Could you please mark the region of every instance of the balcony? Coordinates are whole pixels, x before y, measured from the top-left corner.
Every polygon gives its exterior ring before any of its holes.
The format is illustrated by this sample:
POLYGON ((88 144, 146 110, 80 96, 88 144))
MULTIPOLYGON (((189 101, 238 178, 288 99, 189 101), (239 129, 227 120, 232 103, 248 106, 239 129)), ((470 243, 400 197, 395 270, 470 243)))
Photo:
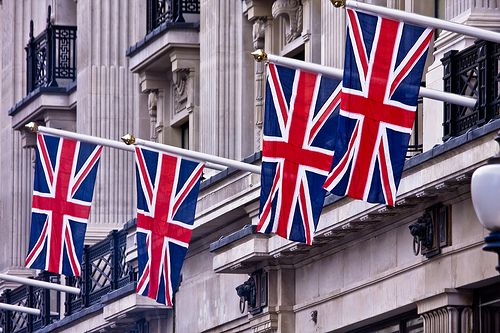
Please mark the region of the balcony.
POLYGON ((462 135, 470 130, 481 126, 500 116, 500 76, 499 72, 500 54, 500 44, 483 41, 477 41, 474 45, 459 52, 453 51, 446 53, 442 60, 444 68, 444 87, 445 91, 475 98, 479 101, 474 108, 459 106, 445 103, 444 107, 443 140, 462 135))
MULTIPOLYGON (((6 290, 0 297, 0 302, 40 309, 41 315, 31 315, 19 312, 0 310, 0 326, 4 333, 21 333, 63 331, 70 329, 80 331, 78 326, 79 319, 86 317, 99 316, 105 321, 99 325, 113 327, 118 326, 122 327, 124 332, 143 332, 148 323, 140 318, 149 309, 154 309, 155 313, 168 310, 159 308, 154 301, 135 294, 135 284, 137 276, 137 266, 131 263, 129 250, 127 250, 127 237, 135 235, 133 222, 129 227, 110 233, 107 238, 92 246, 86 246, 83 253, 82 276, 78 278, 66 277, 65 284, 81 288, 80 296, 67 294, 65 299, 56 291, 22 285, 14 290, 6 290)), ((44 272, 35 278, 60 284, 60 276, 44 272)))
MULTIPOLYGON (((64 86, 76 80, 76 34, 77 28, 73 26, 65 26, 53 25, 48 19, 46 30, 35 38, 33 35, 33 21, 30 22, 30 38, 26 47, 27 89, 27 94, 40 87, 53 87, 64 86)), ((49 8, 49 18, 50 16, 50 6, 49 8)))
MULTIPOLYGON (((50 20, 51 14, 51 7, 49 6, 46 26, 44 31, 35 37, 33 21, 30 22, 30 33, 26 49, 26 95, 7 112, 12 118, 12 127, 17 130, 22 130, 25 124, 31 121, 36 121, 51 127, 56 127, 74 131, 76 116, 76 81, 77 75, 76 60, 77 46, 76 41, 77 27, 73 26, 53 25, 50 20)), ((33 143, 25 142, 22 146, 29 146, 33 143)))
POLYGON ((185 14, 190 16, 194 14, 195 15, 200 13, 200 5, 199 0, 147 0, 147 33, 149 33, 164 23, 177 22, 177 23, 191 21, 188 17, 187 21, 184 16, 185 14))

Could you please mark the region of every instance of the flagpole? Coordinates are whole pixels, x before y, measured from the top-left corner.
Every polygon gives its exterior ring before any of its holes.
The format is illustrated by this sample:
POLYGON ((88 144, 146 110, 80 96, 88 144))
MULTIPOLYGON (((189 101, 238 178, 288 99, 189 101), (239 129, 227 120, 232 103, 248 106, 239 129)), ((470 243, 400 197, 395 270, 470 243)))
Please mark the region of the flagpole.
POLYGON ((130 134, 122 136, 122 140, 129 145, 134 144, 143 146, 161 151, 178 155, 195 160, 210 162, 253 173, 260 174, 261 170, 260 166, 255 165, 212 155, 200 152, 193 151, 180 148, 136 138, 130 134))
MULTIPOLYGON (((343 79, 343 70, 335 68, 317 64, 271 54, 267 54, 264 50, 260 49, 253 52, 251 52, 257 62, 265 61, 284 66, 289 67, 302 69, 308 71, 315 72, 341 80, 343 79)), ((452 93, 432 89, 423 87, 420 87, 419 96, 432 99, 450 103, 453 104, 473 108, 476 104, 477 100, 473 98, 452 93)))
POLYGON ((80 294, 80 289, 75 287, 67 286, 59 284, 27 278, 4 274, 0 274, 0 280, 3 280, 16 283, 49 289, 68 293, 78 295, 80 294))
POLYGON ((352 0, 337 1, 331 0, 332 4, 336 7, 345 7, 372 13, 385 17, 413 24, 427 28, 428 27, 438 29, 442 29, 461 34, 497 43, 500 43, 500 33, 488 30, 457 23, 417 14, 379 6, 373 5, 352 0))
MULTIPOLYGON (((4 303, 0 303, 0 309, 11 311, 21 312, 37 316, 41 315, 41 311, 38 309, 22 306, 4 303)), ((49 313, 52 315, 59 315, 59 313, 50 311, 52 312, 49 313)), ((0 327, 0 333, 3 332, 0 327)))
POLYGON ((27 307, 9 304, 4 303, 0 303, 0 309, 8 311, 12 311, 25 313, 30 315, 39 316, 40 314, 40 310, 38 309, 27 307))
MULTIPOLYGON (((37 132, 45 134, 54 135, 71 139, 78 140, 90 143, 109 147, 122 150, 133 152, 134 148, 122 142, 88 135, 73 132, 52 128, 42 126, 38 126, 36 123, 32 122, 24 126, 31 131, 35 133, 37 132)), ((206 163, 207 168, 221 171, 226 169, 225 166, 212 163, 206 163)))

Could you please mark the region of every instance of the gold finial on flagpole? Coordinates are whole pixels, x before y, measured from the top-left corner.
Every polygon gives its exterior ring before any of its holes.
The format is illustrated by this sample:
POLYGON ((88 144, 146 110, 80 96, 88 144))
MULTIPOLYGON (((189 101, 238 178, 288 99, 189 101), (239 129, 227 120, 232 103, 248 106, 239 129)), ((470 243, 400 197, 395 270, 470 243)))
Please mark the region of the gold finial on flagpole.
POLYGON ((122 135, 121 139, 125 144, 130 145, 135 143, 136 139, 132 134, 127 134, 123 136, 122 135))
POLYGON ((25 128, 34 133, 37 133, 38 131, 38 124, 35 122, 31 122, 27 124, 26 123, 25 128))
POLYGON ((336 8, 345 7, 345 2, 347 1, 343 0, 331 0, 331 2, 336 8))
POLYGON ((267 61, 267 54, 263 49, 259 49, 255 51, 250 54, 253 55, 254 59, 258 62, 267 61))

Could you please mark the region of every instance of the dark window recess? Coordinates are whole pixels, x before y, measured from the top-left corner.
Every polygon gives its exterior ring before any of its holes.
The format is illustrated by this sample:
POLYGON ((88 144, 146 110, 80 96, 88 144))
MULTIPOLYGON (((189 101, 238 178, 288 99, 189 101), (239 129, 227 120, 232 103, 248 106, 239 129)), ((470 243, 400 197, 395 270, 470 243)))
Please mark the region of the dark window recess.
POLYGON ((421 254, 429 258, 441 253, 441 248, 451 245, 451 206, 446 206, 441 204, 437 204, 425 210, 424 214, 414 223, 409 226, 410 232, 414 238, 413 246, 415 255, 421 254))
POLYGON ((199 0, 147 0, 147 31, 148 33, 152 31, 163 23, 168 22, 185 22, 184 14, 200 14, 200 5, 199 0))
POLYGON ((480 320, 473 320, 474 328, 474 332, 487 333, 496 333, 500 332, 500 283, 496 283, 496 284, 476 290, 474 292, 474 310, 473 314, 474 318, 478 318, 480 320))
POLYGON ((25 49, 27 57, 27 94, 40 87, 54 87, 66 85, 76 80, 76 36, 77 28, 73 26, 66 26, 52 25, 50 20, 51 12, 51 8, 49 5, 48 10, 47 25, 45 30, 35 38, 33 35, 33 21, 30 22, 30 39, 25 49))
POLYGON ((181 148, 188 149, 189 149, 189 122, 187 122, 180 126, 181 134, 181 148))
POLYGON ((444 85, 445 91, 476 98, 478 101, 475 107, 471 108, 444 103, 443 140, 463 134, 470 130, 481 126, 500 116, 500 76, 499 72, 500 54, 500 44, 477 40, 473 46, 459 52, 453 51, 446 53, 442 60, 444 68, 444 85))

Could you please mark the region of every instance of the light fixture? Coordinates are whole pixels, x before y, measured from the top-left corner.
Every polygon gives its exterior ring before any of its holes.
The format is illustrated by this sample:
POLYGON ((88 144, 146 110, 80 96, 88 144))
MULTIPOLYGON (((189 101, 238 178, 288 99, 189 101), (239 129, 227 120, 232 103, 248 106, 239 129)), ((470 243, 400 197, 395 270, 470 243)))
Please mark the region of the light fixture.
MULTIPOLYGON (((489 235, 485 237, 485 243, 483 250, 497 253, 499 256, 499 264, 495 267, 500 273, 500 151, 495 156, 489 159, 487 164, 479 168, 473 173, 471 183, 471 195, 474 208, 480 222, 484 227, 490 231, 489 235)), ((500 130, 494 140, 500 145, 500 130)))

